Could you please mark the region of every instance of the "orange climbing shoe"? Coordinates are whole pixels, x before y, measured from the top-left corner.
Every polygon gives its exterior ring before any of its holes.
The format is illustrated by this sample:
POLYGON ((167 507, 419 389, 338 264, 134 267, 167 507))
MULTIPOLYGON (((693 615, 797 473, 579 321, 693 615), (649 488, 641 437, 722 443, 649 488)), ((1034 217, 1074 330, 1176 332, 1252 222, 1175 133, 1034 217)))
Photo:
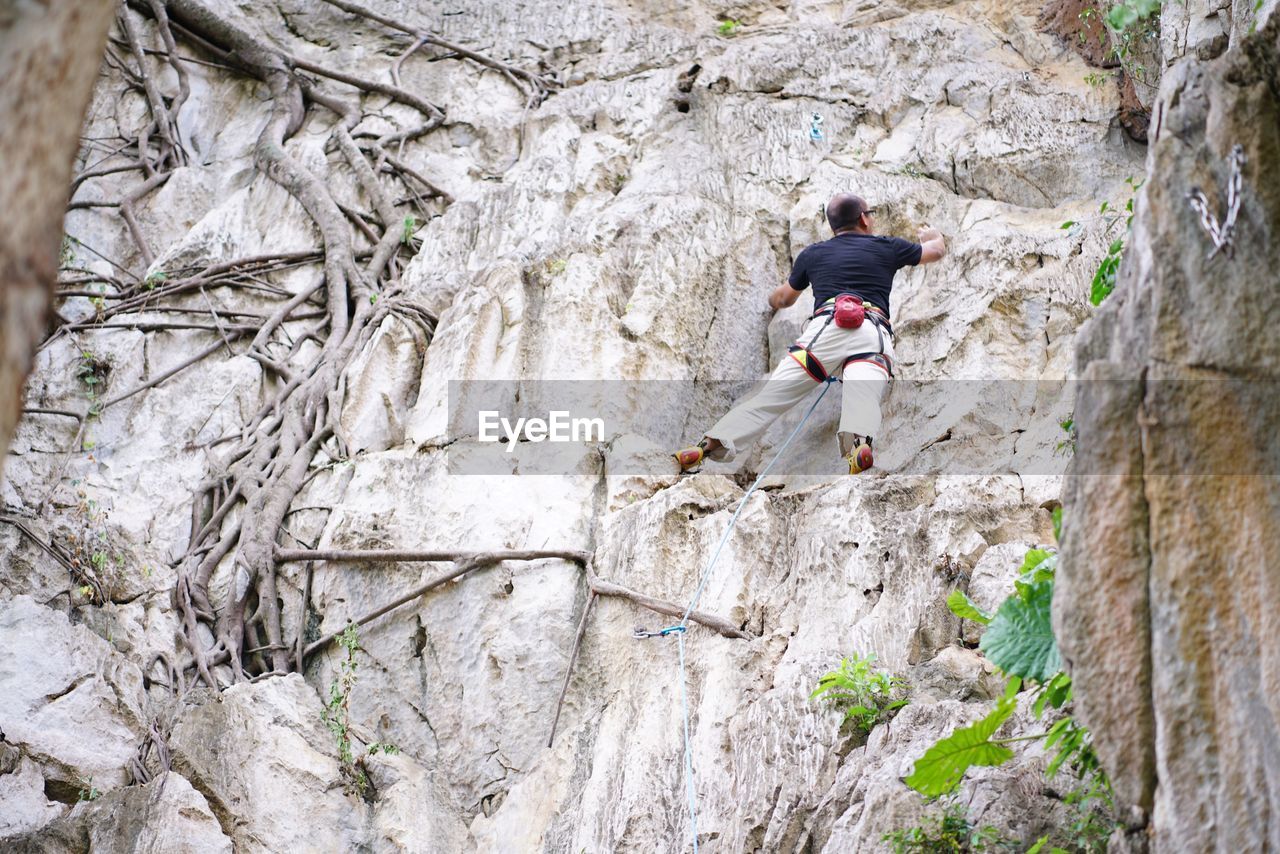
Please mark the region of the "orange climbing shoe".
POLYGON ((692 446, 678 451, 673 455, 683 471, 687 472, 699 466, 703 462, 705 455, 705 443, 700 442, 698 445, 692 446))
POLYGON ((858 442, 845 458, 849 465, 849 474, 859 474, 873 467, 874 463, 872 449, 869 443, 858 442))

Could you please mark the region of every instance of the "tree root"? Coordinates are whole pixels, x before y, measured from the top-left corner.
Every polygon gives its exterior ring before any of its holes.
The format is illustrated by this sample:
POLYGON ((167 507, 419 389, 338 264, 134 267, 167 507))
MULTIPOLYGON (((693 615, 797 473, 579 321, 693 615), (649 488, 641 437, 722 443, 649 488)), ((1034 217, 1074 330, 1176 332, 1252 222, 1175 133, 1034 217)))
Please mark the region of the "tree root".
MULTIPOLYGON (((179 656, 153 658, 146 670, 176 693, 202 683, 216 689, 232 683, 301 669, 320 643, 304 645, 300 625, 295 639, 286 639, 277 584, 278 562, 338 559, 340 553, 279 547, 296 494, 316 475, 318 459, 341 459, 342 444, 334 439, 341 378, 384 319, 394 313, 434 334, 435 317, 397 292, 405 213, 399 206, 408 202, 424 217, 454 199, 387 147, 441 127, 445 109, 400 84, 400 70, 408 57, 430 44, 504 74, 532 102, 546 96, 555 82, 430 35, 410 32, 419 43, 394 60, 390 84, 326 67, 258 39, 203 0, 129 0, 121 5, 107 61, 146 100, 147 124, 110 138, 84 141, 88 156, 73 184, 78 189, 99 178, 139 171, 141 180, 113 202, 74 201, 70 208, 102 207, 119 211, 145 265, 154 266, 154 256, 136 215, 136 207, 188 161, 176 117, 191 93, 186 67, 192 62, 250 75, 267 84, 270 112, 254 148, 255 167, 295 198, 320 231, 320 251, 267 254, 155 273, 144 279, 113 260, 111 275, 72 271, 64 280, 61 295, 93 298, 98 313, 91 322, 63 322, 44 343, 79 330, 187 331, 213 339, 149 381, 106 398, 101 409, 127 401, 247 338, 244 353, 280 382, 242 429, 209 445, 229 443, 215 472, 193 497, 189 547, 177 564, 172 598, 182 626, 179 656), (364 216, 339 206, 330 187, 334 175, 313 173, 286 151, 285 144, 315 105, 337 113, 330 140, 355 175, 359 209, 371 205, 375 215, 364 216), (357 99, 341 99, 323 90, 315 76, 416 110, 422 120, 373 139, 356 131, 364 115, 357 99), (247 289, 281 301, 263 314, 226 310, 213 299, 216 289, 247 289), (320 264, 315 284, 291 295, 279 287, 274 275, 308 264, 320 264), (155 75, 158 61, 177 76, 178 93, 166 97, 155 75), (230 573, 228 596, 215 605, 210 587, 217 571, 230 573), (319 351, 302 361, 303 345, 312 340, 319 351), (180 54, 179 41, 206 59, 180 54), (392 192, 382 184, 389 177, 405 189, 392 192), (357 251, 356 240, 368 240, 369 248, 357 251)), ((553 557, 585 562, 583 552, 560 551, 471 554, 444 579, 502 560, 553 557)), ((404 27, 349 3, 337 6, 402 32, 404 27)), ((83 431, 87 417, 59 409, 46 414, 77 418, 83 431)), ((399 606, 393 602, 365 622, 399 606)))

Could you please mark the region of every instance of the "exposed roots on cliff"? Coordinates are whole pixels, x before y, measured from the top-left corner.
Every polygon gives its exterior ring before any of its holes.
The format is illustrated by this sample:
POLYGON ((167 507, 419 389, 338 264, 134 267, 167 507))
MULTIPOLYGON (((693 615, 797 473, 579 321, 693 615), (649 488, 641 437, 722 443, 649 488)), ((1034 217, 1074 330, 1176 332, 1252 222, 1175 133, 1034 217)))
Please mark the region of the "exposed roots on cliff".
MULTIPOLYGON (((148 680, 180 696, 202 684, 213 688, 303 669, 309 656, 330 644, 336 634, 304 642, 314 562, 450 561, 453 568, 350 622, 360 626, 399 609, 448 581, 502 561, 562 558, 583 566, 588 597, 573 650, 576 658, 594 599, 613 595, 660 614, 679 616, 684 608, 596 577, 588 553, 560 550, 478 552, 328 551, 285 548, 286 519, 298 494, 327 463, 348 458, 338 428, 342 376, 384 320, 393 314, 420 327, 429 341, 436 319, 405 296, 399 286, 403 252, 412 251, 409 210, 426 219, 453 198, 403 159, 403 144, 443 126, 445 110, 401 86, 400 70, 406 59, 428 46, 500 73, 524 95, 527 111, 559 84, 342 0, 324 0, 335 8, 413 37, 389 68, 390 83, 338 71, 268 44, 199 0, 132 0, 121 7, 107 60, 144 99, 150 120, 134 137, 95 141, 102 156, 77 175, 75 188, 102 176, 137 171, 142 180, 117 200, 72 202, 71 207, 117 209, 148 267, 156 266, 133 207, 188 162, 176 116, 191 92, 186 66, 193 61, 258 79, 268 88, 270 112, 254 146, 255 166, 299 202, 320 234, 320 249, 271 253, 169 268, 140 278, 115 261, 111 275, 65 265, 59 285, 61 297, 87 296, 97 308, 92 320, 62 323, 44 343, 84 329, 127 329, 146 333, 183 330, 209 334, 211 342, 131 388, 94 402, 88 414, 65 413, 84 422, 225 350, 257 361, 273 391, 240 429, 202 443, 221 460, 193 498, 188 549, 177 563, 173 602, 182 624, 179 649, 153 655, 144 670, 148 680), (286 151, 286 141, 301 128, 311 109, 333 117, 328 149, 341 155, 369 212, 338 202, 332 174, 318 174, 286 151), (359 130, 366 116, 358 99, 325 88, 333 83, 410 107, 420 118, 381 135, 359 130), (289 562, 306 562, 299 624, 287 638, 277 571, 289 562), (221 289, 241 290, 267 302, 268 308, 247 312, 219 307, 208 294, 221 289), (284 289, 278 276, 305 267, 319 267, 315 279, 300 288, 284 289), (156 62, 165 62, 177 77, 177 94, 167 98, 157 82, 156 62), (147 47, 145 17, 152 19, 161 48, 147 47), (208 58, 198 60, 178 54, 179 40, 208 58)), ((693 612, 688 618, 730 638, 749 635, 716 615, 693 612)), ((136 762, 139 780, 165 749, 158 730, 136 762)), ((561 694, 562 701, 574 663, 571 659, 561 694)))
POLYGON ((255 166, 299 202, 320 233, 320 251, 278 253, 152 273, 143 280, 115 261, 110 275, 64 266, 60 295, 89 297, 98 310, 91 322, 63 322, 47 341, 82 329, 193 330, 211 334, 213 341, 135 387, 93 404, 87 418, 159 384, 222 350, 256 360, 275 390, 238 433, 221 436, 203 446, 221 451, 221 464, 194 497, 188 550, 178 563, 173 599, 182 623, 182 650, 153 657, 146 670, 148 678, 179 693, 200 682, 215 687, 301 667, 300 643, 286 642, 277 578, 276 549, 291 504, 322 463, 348 456, 336 432, 341 377, 385 318, 395 314, 432 336, 436 319, 400 292, 401 253, 413 248, 405 222, 428 217, 453 199, 403 159, 401 146, 443 125, 445 110, 400 85, 400 67, 406 57, 429 43, 502 73, 533 103, 553 85, 542 78, 343 2, 336 7, 413 35, 416 43, 395 60, 390 83, 333 69, 268 44, 200 0, 132 0, 121 5, 106 60, 144 100, 150 120, 131 138, 87 141, 96 156, 75 179, 72 192, 94 178, 137 171, 141 180, 117 199, 72 201, 70 208, 116 209, 149 268, 155 258, 135 214, 135 206, 189 161, 176 117, 191 91, 187 65, 194 62, 258 78, 270 93, 270 113, 254 147, 255 166), (312 109, 334 115, 329 148, 341 154, 372 214, 339 203, 331 188, 336 176, 313 172, 285 149, 312 109), (413 109, 420 120, 381 135, 356 130, 365 116, 358 98, 369 93, 413 109), (216 306, 208 293, 223 288, 245 289, 276 303, 263 313, 233 312, 216 306), (297 266, 320 265, 316 281, 292 293, 274 284, 276 275, 297 266), (157 81, 164 62, 176 77, 177 93, 167 97, 157 81), (146 17, 151 19, 160 47, 149 47, 146 17), (180 40, 205 58, 179 55, 180 40), (325 86, 354 88, 356 97, 329 90, 325 86), (391 192, 384 175, 401 189, 391 192))

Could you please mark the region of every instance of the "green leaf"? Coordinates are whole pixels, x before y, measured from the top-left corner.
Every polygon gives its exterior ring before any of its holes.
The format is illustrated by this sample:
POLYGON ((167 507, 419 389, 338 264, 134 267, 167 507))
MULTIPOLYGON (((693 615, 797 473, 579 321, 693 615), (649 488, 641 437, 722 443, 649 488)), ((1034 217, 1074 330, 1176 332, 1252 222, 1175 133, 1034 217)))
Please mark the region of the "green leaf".
POLYGON ((1076 224, 1075 221, 1069 220, 1061 224, 1060 228, 1066 230, 1064 229, 1069 229, 1076 224))
POLYGON ((1018 596, 1022 597, 1025 601, 1029 593, 1029 586, 1051 578, 1055 575, 1058 557, 1056 553, 1040 549, 1033 549, 1028 551, 1021 569, 1021 574, 1015 582, 1015 589, 1018 596))
POLYGON ((1124 243, 1123 237, 1115 239, 1110 245, 1108 252, 1109 255, 1117 255, 1122 252, 1124 243))
POLYGON ((1046 835, 1039 838, 1035 844, 1025 853, 1027 854, 1040 854, 1041 851, 1048 842, 1050 836, 1046 835))
POLYGON ((1117 31, 1123 31, 1138 21, 1140 16, 1137 10, 1126 3, 1114 7, 1107 13, 1107 20, 1108 26, 1117 31))
POLYGON ((1041 717, 1046 706, 1053 708, 1060 708, 1072 697, 1072 681, 1070 676, 1063 672, 1059 672, 1046 683, 1034 705, 1034 712, 1037 718, 1041 717))
POLYGON ((1061 541, 1063 514, 1063 508, 1059 506, 1052 511, 1053 530, 1055 541, 1061 541))
POLYGON ((995 665, 1008 674, 1045 683, 1062 668, 1062 662, 1052 630, 1050 612, 1053 592, 1053 580, 1049 578, 1026 585, 1024 594, 1009 597, 1000 607, 980 642, 980 648, 995 665))
POLYGON ((991 622, 992 616, 978 607, 963 591, 955 590, 947 597, 946 603, 952 612, 963 619, 967 619, 987 625, 991 622))
POLYGON ((1009 696, 1000 701, 991 713, 973 725, 955 730, 950 736, 933 745, 916 761, 912 774, 903 779, 906 784, 927 797, 938 797, 955 789, 969 768, 975 766, 998 766, 1014 755, 1008 747, 990 742, 990 738, 1011 715, 1016 707, 1016 700, 1009 696))

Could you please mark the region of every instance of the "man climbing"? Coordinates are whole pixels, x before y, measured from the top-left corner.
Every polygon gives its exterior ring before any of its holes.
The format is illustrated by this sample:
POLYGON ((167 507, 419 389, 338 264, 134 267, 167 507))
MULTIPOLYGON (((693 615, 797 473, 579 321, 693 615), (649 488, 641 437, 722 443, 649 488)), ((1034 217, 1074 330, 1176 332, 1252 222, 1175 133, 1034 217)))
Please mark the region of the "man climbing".
POLYGON ((768 298, 773 311, 793 304, 812 283, 816 310, 798 338, 758 392, 736 404, 697 444, 674 454, 683 471, 694 469, 705 459, 730 460, 761 437, 772 422, 830 376, 841 376, 844 384, 839 432, 840 447, 853 475, 873 466, 872 440, 881 423, 880 402, 892 376, 893 344, 888 312, 894 275, 900 267, 937 262, 946 254, 945 240, 937 229, 927 228, 919 234, 920 243, 873 234, 875 212, 859 195, 839 194, 830 199, 825 212, 834 237, 805 248, 796 258, 788 281, 778 286, 768 298))

